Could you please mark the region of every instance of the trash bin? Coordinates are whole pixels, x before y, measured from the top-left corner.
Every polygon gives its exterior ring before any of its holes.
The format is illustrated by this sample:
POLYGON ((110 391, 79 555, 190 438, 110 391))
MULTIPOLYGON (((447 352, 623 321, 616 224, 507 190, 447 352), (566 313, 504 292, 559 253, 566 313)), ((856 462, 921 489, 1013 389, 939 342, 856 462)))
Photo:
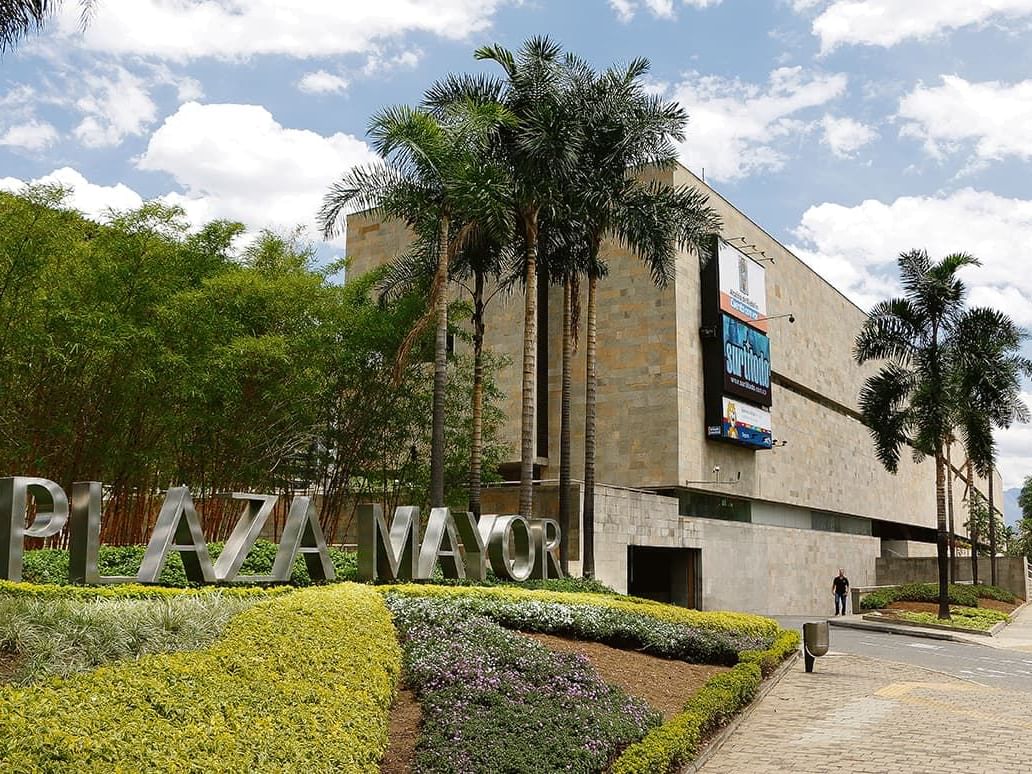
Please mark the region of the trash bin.
POLYGON ((829 649, 829 626, 827 621, 803 623, 803 644, 805 667, 806 672, 812 672, 815 658, 825 655, 829 649))

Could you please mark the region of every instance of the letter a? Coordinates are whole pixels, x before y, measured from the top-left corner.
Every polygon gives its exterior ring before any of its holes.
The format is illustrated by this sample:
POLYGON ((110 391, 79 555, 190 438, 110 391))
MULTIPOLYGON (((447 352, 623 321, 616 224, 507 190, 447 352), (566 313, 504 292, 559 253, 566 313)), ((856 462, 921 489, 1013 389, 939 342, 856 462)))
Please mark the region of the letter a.
POLYGON ((187 579, 194 583, 212 583, 216 580, 201 526, 189 492, 185 485, 169 489, 161 509, 136 579, 141 583, 156 583, 171 551, 178 551, 181 555, 187 579))
POLYGON ((419 553, 417 572, 417 578, 422 580, 431 579, 434 565, 440 561, 444 577, 454 579, 466 577, 465 569, 460 550, 460 545, 455 523, 448 508, 438 507, 432 509, 419 553))
POLYGON ((315 509, 310 497, 297 495, 292 501, 272 569, 272 577, 274 581, 283 582, 289 581, 296 556, 300 553, 304 558, 310 577, 314 581, 332 581, 336 579, 334 568, 329 558, 328 551, 315 509))

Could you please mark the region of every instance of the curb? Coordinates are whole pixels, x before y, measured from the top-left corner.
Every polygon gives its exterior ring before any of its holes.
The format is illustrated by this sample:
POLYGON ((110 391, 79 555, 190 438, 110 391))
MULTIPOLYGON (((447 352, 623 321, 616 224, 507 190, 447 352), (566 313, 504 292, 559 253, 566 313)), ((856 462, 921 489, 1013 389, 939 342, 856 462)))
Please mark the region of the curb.
POLYGON ((875 623, 862 620, 833 620, 828 622, 830 626, 886 633, 907 636, 969 644, 982 645, 988 647, 994 647, 987 641, 976 639, 971 639, 965 635, 958 636, 951 632, 939 631, 894 625, 875 623))
POLYGON ((716 753, 744 720, 751 714, 761 701, 791 669, 800 658, 800 651, 796 650, 793 654, 786 659, 771 676, 764 680, 751 703, 741 712, 733 718, 719 731, 711 737, 703 751, 694 759, 675 771, 679 774, 695 774, 703 768, 711 757, 716 753))

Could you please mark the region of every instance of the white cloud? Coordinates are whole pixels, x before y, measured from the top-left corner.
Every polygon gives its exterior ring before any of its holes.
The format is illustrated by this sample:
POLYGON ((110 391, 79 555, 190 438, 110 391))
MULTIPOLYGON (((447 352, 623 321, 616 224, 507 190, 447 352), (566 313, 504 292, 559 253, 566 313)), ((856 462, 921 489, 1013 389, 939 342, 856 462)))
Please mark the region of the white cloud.
POLYGON ((785 145, 816 127, 816 121, 807 117, 811 109, 822 106, 844 94, 847 80, 843 74, 806 73, 799 67, 774 69, 767 84, 759 85, 738 80, 692 73, 673 89, 673 96, 690 114, 686 142, 682 145, 681 156, 685 164, 694 169, 705 168, 707 177, 717 180, 734 180, 757 172, 779 170, 787 160, 785 145))
POLYGON ((291 228, 299 224, 311 226, 329 184, 353 165, 373 161, 376 157, 361 140, 341 132, 326 137, 312 131, 282 127, 264 107, 252 105, 185 103, 155 131, 138 163, 139 169, 168 172, 186 191, 166 199, 185 207, 193 220, 223 217, 241 221, 251 228, 291 228))
POLYGON ((259 55, 281 55, 304 58, 368 52, 381 42, 409 33, 425 33, 456 40, 487 29, 495 12, 509 0, 273 0, 106 0, 98 3, 92 20, 84 35, 80 30, 78 4, 65 3, 55 34, 90 49, 124 55, 180 60, 204 57, 236 59, 259 55))
MULTIPOLYGON (((63 167, 39 178, 31 180, 30 184, 58 184, 73 190, 66 202, 69 206, 92 218, 103 220, 109 210, 121 211, 138 207, 143 203, 142 197, 129 187, 121 183, 111 186, 98 185, 91 183, 76 170, 69 167, 63 167)), ((23 181, 15 178, 0 178, 0 189, 15 192, 19 191, 27 184, 23 181)))
POLYGON ((856 151, 873 141, 877 136, 877 132, 867 125, 847 117, 840 118, 829 115, 825 115, 820 122, 824 133, 822 141, 828 146, 834 155, 843 158, 849 158, 855 155, 856 151))
POLYGON ((340 93, 346 91, 349 85, 348 80, 342 76, 333 74, 323 70, 306 73, 298 83, 298 87, 302 92, 310 94, 317 94, 340 93))
MULTIPOLYGON (((998 466, 1004 481, 1005 488, 1021 485, 1025 477, 1032 474, 1032 424, 1017 424, 1006 430, 997 431, 995 435, 998 445, 998 466)), ((1032 392, 1024 392, 1022 398, 1032 412, 1032 392)))
MULTIPOLYGON (((876 302, 899 294, 896 258, 900 252, 924 247, 935 260, 953 252, 966 251, 981 259, 983 266, 963 270, 961 275, 969 289, 969 304, 997 308, 1011 316, 1021 326, 1032 329, 1032 272, 1023 269, 1028 266, 1026 246, 1032 242, 1032 200, 1011 199, 967 188, 948 195, 902 197, 888 203, 870 199, 852 207, 826 203, 807 209, 794 233, 799 242, 789 248, 864 309, 876 302)), ((1007 486, 1020 482, 1023 476, 1032 473, 1032 425, 1018 425, 996 434, 999 447, 998 464, 1007 486)), ((1032 393, 1026 392, 1025 399, 1032 409, 1032 393)))
POLYGON ((1011 85, 995 82, 972 83, 956 75, 942 76, 942 85, 930 87, 919 85, 900 100, 899 116, 905 120, 901 134, 922 140, 928 153, 937 158, 962 149, 972 148, 979 161, 1002 160, 1009 156, 1027 160, 1032 158, 1032 79, 1011 85))
POLYGON ((417 66, 422 56, 422 51, 417 49, 403 51, 393 56, 385 56, 378 52, 369 55, 361 70, 362 74, 369 77, 397 69, 412 69, 417 66))
POLYGON ((807 209, 793 235, 800 241, 790 248, 864 308, 896 291, 896 258, 900 252, 923 247, 935 258, 961 251, 972 253, 984 263, 980 268, 963 270, 972 303, 992 305, 1008 313, 1021 325, 1032 327, 1032 272, 1014 270, 1028 263, 1026 245, 1032 243, 1032 200, 1013 199, 968 188, 943 196, 905 196, 888 203, 870 199, 851 207, 827 202, 807 209))
MULTIPOLYGON (((817 16, 812 25, 813 33, 820 38, 822 53, 827 53, 841 45, 860 44, 890 47, 909 39, 925 39, 956 29, 973 25, 981 25, 997 19, 1015 19, 1032 15, 1032 0, 909 0, 836 0, 817 16)), ((803 2, 803 10, 815 4, 803 2)))
MULTIPOLYGON (((675 0, 609 0, 610 7, 616 12, 620 21, 626 23, 631 21, 639 9, 643 8, 656 17, 669 19, 675 17, 675 0)), ((698 8, 704 8, 720 4, 723 0, 682 0, 682 5, 698 8)))
POLYGON ((85 116, 72 133, 87 147, 102 147, 118 145, 129 135, 141 135, 156 118, 158 109, 150 96, 148 82, 119 66, 110 77, 97 74, 87 74, 83 79, 88 93, 77 100, 76 106, 85 116))
POLYGON ((0 134, 0 146, 15 147, 30 151, 38 151, 46 149, 58 141, 59 135, 56 129, 49 123, 35 120, 10 126, 0 134))

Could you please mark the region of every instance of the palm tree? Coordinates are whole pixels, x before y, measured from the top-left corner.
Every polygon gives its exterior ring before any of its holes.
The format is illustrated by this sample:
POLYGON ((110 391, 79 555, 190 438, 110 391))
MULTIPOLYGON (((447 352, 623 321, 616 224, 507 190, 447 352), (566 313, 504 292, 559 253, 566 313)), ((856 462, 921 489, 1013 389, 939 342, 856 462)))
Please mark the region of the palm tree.
MULTIPOLYGON (((681 140, 687 116, 676 103, 666 102, 646 91, 643 80, 649 69, 649 61, 637 58, 624 68, 613 67, 597 75, 581 60, 568 56, 565 66, 570 70, 577 108, 585 124, 585 140, 572 186, 567 190, 563 207, 557 211, 565 220, 556 227, 565 234, 567 259, 560 271, 565 280, 575 273, 583 273, 587 277, 584 508, 582 569, 586 578, 594 576, 594 504, 597 367, 597 284, 607 271, 600 254, 602 244, 608 237, 625 247, 648 267, 657 286, 664 287, 672 276, 677 247, 702 250, 708 236, 719 230, 719 221, 703 195, 693 189, 640 179, 644 167, 670 168, 676 161, 675 140, 681 140)), ((568 484, 570 453, 567 434, 562 434, 560 457, 560 497, 568 484)), ((566 533, 571 520, 568 497, 565 511, 560 500, 560 519, 566 533)), ((564 372, 563 388, 568 392, 568 380, 564 372)), ((563 414, 570 398, 566 395, 563 414)), ((564 321, 564 332, 571 327, 564 321)))
POLYGON ((988 526, 991 584, 997 585, 997 523, 993 484, 996 448, 993 430, 1029 420, 1029 412, 1021 396, 1021 381, 1023 376, 1032 376, 1032 361, 1020 354, 1021 348, 1027 336, 1008 316, 995 309, 981 308, 972 310, 959 321, 957 342, 977 342, 979 346, 963 348, 956 353, 962 423, 966 444, 972 457, 982 463, 978 472, 988 480, 988 504, 990 516, 988 526))
POLYGON ((497 205, 506 192, 506 178, 485 170, 485 150, 493 143, 493 135, 512 120, 510 114, 496 102, 455 101, 442 116, 434 116, 423 110, 406 107, 387 108, 374 116, 368 129, 373 147, 385 161, 375 165, 352 168, 326 195, 319 221, 327 238, 337 235, 345 212, 372 208, 384 217, 401 219, 422 239, 435 245, 432 259, 433 277, 428 296, 428 311, 408 334, 397 356, 396 377, 416 340, 431 322, 435 323, 433 407, 431 441, 431 506, 444 506, 444 458, 445 402, 447 381, 448 287, 450 259, 474 228, 470 224, 504 218, 497 205), (463 227, 452 233, 452 220, 462 221, 463 227))
MULTIPOLYGON (((951 254, 934 264, 925 250, 914 250, 901 255, 898 262, 904 296, 875 304, 856 339, 854 355, 859 365, 872 360, 887 361, 876 374, 866 380, 859 397, 861 412, 872 436, 878 458, 890 472, 897 472, 902 447, 910 446, 916 461, 930 455, 935 459, 938 570, 939 576, 939 618, 949 619, 945 448, 953 428, 960 427, 970 460, 976 469, 983 470, 992 462, 985 440, 985 426, 977 424, 964 409, 972 394, 964 389, 974 363, 983 362, 990 348, 978 332, 984 329, 973 320, 985 314, 986 310, 965 308, 966 287, 956 275, 961 268, 980 265, 976 258, 964 253, 951 254)), ((989 389, 978 396, 989 397, 989 389)))
POLYGON ((519 512, 528 518, 533 513, 533 461, 535 456, 537 347, 538 250, 542 214, 547 215, 567 188, 584 139, 583 123, 571 94, 569 74, 560 61, 561 47, 547 37, 534 37, 525 42, 515 54, 500 45, 484 46, 475 52, 476 59, 496 62, 503 68, 504 80, 500 82, 476 78, 455 79, 428 97, 428 103, 436 105, 454 96, 458 89, 475 89, 483 93, 494 93, 518 121, 503 132, 501 146, 512 174, 512 199, 519 240, 523 249, 524 321, 521 426, 519 512))
MULTIPOLYGON (((24 37, 34 31, 40 31, 61 6, 61 0, 0 0, 0 54, 11 49, 24 37)), ((82 8, 81 23, 84 28, 87 24, 95 6, 95 0, 79 0, 82 8)))

